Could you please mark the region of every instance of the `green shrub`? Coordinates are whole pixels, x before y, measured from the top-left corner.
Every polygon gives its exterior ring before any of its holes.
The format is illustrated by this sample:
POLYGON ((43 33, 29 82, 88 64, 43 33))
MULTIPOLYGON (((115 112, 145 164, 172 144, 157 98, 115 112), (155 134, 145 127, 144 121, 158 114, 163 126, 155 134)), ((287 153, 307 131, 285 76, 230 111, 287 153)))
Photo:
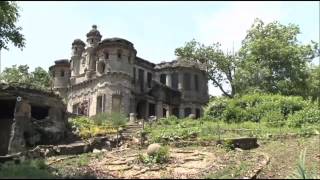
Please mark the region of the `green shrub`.
POLYGON ((221 115, 227 106, 228 100, 227 98, 216 98, 209 102, 209 103, 204 109, 204 117, 216 118, 220 118, 221 116, 221 115))
POLYGON ((103 136, 109 134, 114 134, 118 131, 110 123, 106 123, 107 121, 101 122, 103 121, 97 122, 91 118, 82 116, 81 117, 77 117, 72 119, 69 121, 70 125, 78 129, 78 134, 81 138, 86 139, 92 137, 99 136, 103 136))
POLYGON ((287 123, 289 127, 302 127, 302 125, 307 124, 312 124, 319 125, 320 123, 320 109, 314 106, 313 107, 309 107, 299 111, 294 114, 289 115, 287 123))
POLYGON ((283 125, 285 120, 290 116, 306 108, 313 104, 309 101, 305 100, 301 97, 295 96, 287 96, 256 93, 241 96, 237 96, 232 99, 226 97, 222 98, 214 99, 213 101, 209 102, 204 112, 206 119, 212 119, 214 120, 219 119, 229 123, 234 122, 242 122, 249 121, 256 122, 265 121, 263 122, 280 121, 274 123, 274 126, 278 126, 283 125))
POLYGON ((51 179, 56 177, 50 173, 48 167, 42 159, 38 159, 40 160, 28 160, 17 164, 11 161, 5 163, 1 165, 0 170, 0 177, 1 179, 14 178, 24 179, 28 178, 35 179, 51 179))
POLYGON ((285 125, 285 118, 284 116, 281 112, 277 111, 270 111, 272 112, 266 113, 264 117, 262 117, 261 122, 265 123, 268 128, 268 126, 271 127, 279 127, 285 125))
POLYGON ((169 146, 163 146, 161 147, 160 147, 159 151, 153 155, 149 156, 148 155, 144 156, 143 154, 139 154, 138 157, 139 161, 146 164, 153 164, 157 163, 160 164, 167 163, 169 161, 170 155, 169 146))

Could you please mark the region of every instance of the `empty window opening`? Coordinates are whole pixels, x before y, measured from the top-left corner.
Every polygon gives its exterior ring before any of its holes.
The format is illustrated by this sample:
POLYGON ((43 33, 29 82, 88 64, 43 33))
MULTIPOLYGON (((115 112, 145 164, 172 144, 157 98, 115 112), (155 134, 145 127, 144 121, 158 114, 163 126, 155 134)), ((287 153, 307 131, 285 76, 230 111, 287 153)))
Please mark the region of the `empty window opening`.
POLYGON ((160 77, 160 83, 165 84, 166 84, 166 74, 161 74, 160 77))
POLYGON ((64 77, 65 73, 63 70, 60 72, 60 76, 63 77, 64 77))
POLYGON ((147 82, 148 88, 151 88, 152 76, 152 75, 149 71, 147 74, 147 82))
POLYGON ((77 114, 79 114, 79 103, 75 104, 72 106, 72 113, 77 114))
POLYGON ((31 105, 31 116, 36 119, 38 120, 45 119, 48 115, 49 107, 45 106, 43 106, 31 105))
POLYGON ((118 59, 121 59, 122 57, 122 51, 120 50, 118 50, 117 55, 118 59))
POLYGON ((184 89, 186 90, 190 90, 191 88, 191 84, 190 79, 191 81, 191 75, 188 73, 184 73, 183 80, 184 89))
POLYGON ((155 116, 155 104, 151 103, 149 103, 149 116, 155 116))
POLYGON ((177 73, 173 73, 172 76, 172 86, 171 84, 172 88, 177 89, 178 89, 178 74, 177 73))
POLYGON ((136 80, 136 68, 133 68, 133 78, 132 83, 135 84, 136 80))
POLYGON ((198 75, 194 75, 195 86, 195 90, 198 91, 199 91, 199 84, 198 79, 198 75))
POLYGON ((139 70, 139 75, 138 80, 140 87, 142 93, 144 90, 144 70, 140 69, 139 70))
POLYGON ((131 64, 131 56, 128 56, 128 63, 131 64))
POLYGON ((107 59, 109 59, 109 53, 107 52, 104 53, 104 58, 107 59))
POLYGON ((99 62, 98 64, 98 68, 97 69, 100 74, 103 74, 105 71, 106 66, 104 62, 99 62))

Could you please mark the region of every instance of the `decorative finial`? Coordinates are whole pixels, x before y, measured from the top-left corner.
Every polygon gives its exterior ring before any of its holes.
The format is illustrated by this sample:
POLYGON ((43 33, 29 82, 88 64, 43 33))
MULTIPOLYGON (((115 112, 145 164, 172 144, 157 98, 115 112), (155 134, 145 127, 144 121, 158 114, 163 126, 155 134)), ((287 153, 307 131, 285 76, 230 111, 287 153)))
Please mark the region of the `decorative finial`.
POLYGON ((92 25, 92 28, 96 30, 97 29, 97 25, 92 25))

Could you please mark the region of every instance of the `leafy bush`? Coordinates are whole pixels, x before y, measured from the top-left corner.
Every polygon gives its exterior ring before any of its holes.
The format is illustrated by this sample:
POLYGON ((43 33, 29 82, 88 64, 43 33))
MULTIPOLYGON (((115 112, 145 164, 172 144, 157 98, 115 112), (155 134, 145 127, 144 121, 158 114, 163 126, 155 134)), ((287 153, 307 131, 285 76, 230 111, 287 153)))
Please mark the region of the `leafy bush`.
POLYGON ((107 122, 102 123, 102 121, 95 121, 92 119, 88 117, 80 116, 82 117, 77 117, 70 120, 69 122, 73 128, 74 127, 76 129, 78 134, 81 138, 86 139, 92 137, 99 136, 103 136, 109 134, 114 134, 118 131, 113 127, 112 127, 111 123, 107 123, 107 122))
POLYGON ((26 179, 24 178, 45 179, 51 179, 56 177, 50 173, 48 167, 42 159, 38 159, 40 160, 29 160, 16 164, 15 162, 11 161, 5 163, 0 166, 0 179, 5 178, 3 179, 10 178, 21 178, 26 179))
POLYGON ((287 121, 289 127, 302 127, 302 125, 307 124, 320 124, 320 109, 316 107, 309 107, 304 109, 300 111, 299 111, 294 114, 289 115, 288 119, 288 123, 287 121))
POLYGON ((159 151, 153 155, 149 156, 148 155, 144 156, 143 154, 139 154, 138 159, 139 157, 139 161, 146 164, 156 164, 154 163, 162 164, 168 162, 169 160, 170 155, 169 148, 168 146, 163 146, 161 147, 160 147, 159 151))
POLYGON ((265 126, 276 127, 277 127, 285 125, 285 119, 282 113, 278 111, 272 111, 268 113, 263 117, 262 116, 261 122, 263 122, 267 125, 265 126))
POLYGON ((279 126, 284 125, 284 121, 290 116, 312 105, 310 101, 305 100, 301 97, 295 96, 287 96, 266 94, 256 93, 241 96, 237 96, 232 99, 226 98, 219 98, 214 100, 210 102, 206 108, 204 113, 207 119, 219 119, 229 123, 232 122, 246 122, 244 121, 261 122, 261 121, 268 122, 272 126, 279 126))

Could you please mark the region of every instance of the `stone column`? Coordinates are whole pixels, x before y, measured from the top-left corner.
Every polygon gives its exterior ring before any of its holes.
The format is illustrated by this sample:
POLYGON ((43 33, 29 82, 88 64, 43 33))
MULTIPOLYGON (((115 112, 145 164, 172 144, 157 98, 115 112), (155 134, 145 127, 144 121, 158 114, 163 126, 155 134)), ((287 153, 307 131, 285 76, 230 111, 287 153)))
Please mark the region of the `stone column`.
POLYGON ((168 116, 172 115, 172 109, 169 105, 167 106, 166 117, 170 117, 168 116))
POLYGON ((129 119, 129 123, 134 123, 136 120, 136 113, 130 113, 129 119))
POLYGON ((172 80, 171 73, 167 73, 166 76, 166 86, 171 87, 172 87, 172 80))
POLYGON ((178 76, 178 90, 182 90, 183 88, 183 73, 179 73, 178 76))
POLYGON ((158 101, 156 104, 156 113, 157 119, 164 117, 163 116, 163 105, 162 101, 158 101))

